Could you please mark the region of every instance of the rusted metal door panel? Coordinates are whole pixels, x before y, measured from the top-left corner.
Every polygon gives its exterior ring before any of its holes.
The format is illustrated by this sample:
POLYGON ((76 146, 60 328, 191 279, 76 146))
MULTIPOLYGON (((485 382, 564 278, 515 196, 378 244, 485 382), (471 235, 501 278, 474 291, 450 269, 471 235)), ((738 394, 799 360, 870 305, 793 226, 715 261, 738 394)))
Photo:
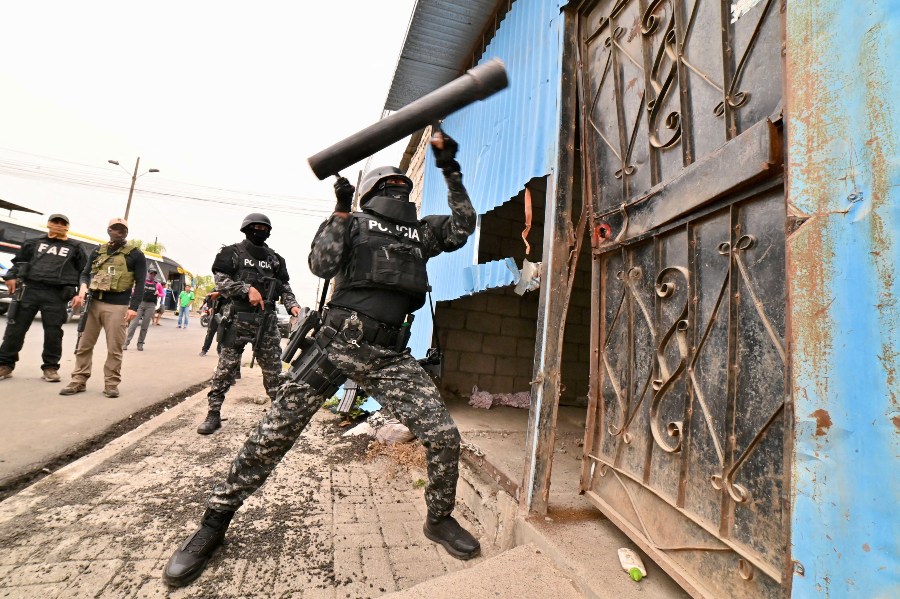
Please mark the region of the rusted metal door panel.
POLYGON ((647 240, 627 244, 602 256, 603 288, 603 345, 600 349, 600 416, 587 458, 595 464, 588 488, 590 496, 637 532, 653 555, 692 578, 700 596, 723 597, 707 576, 729 583, 728 596, 766 597, 778 591, 786 546, 783 456, 787 424, 785 412, 785 286, 784 199, 780 181, 775 186, 659 232, 647 240), (719 570, 703 572, 711 562, 710 551, 719 570))
POLYGON ((594 231, 594 249, 598 339, 582 485, 591 499, 693 594, 699 597, 770 597, 784 595, 788 511, 784 459, 787 434, 785 322, 785 210, 779 109, 782 95, 782 1, 741 2, 748 11, 731 14, 732 3, 718 0, 599 0, 579 8, 586 188, 592 199, 594 231))

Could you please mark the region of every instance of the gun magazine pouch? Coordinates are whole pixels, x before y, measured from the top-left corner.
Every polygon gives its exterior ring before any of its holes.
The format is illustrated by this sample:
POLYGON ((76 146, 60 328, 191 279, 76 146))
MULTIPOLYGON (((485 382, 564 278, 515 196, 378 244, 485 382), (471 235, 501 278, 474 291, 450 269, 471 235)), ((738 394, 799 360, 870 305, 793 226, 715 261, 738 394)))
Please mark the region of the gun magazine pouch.
POLYGON ((254 340, 256 336, 256 331, 247 327, 239 327, 236 323, 241 322, 249 323, 255 326, 260 326, 261 320, 261 315, 257 313, 245 312, 239 312, 232 315, 229 319, 221 321, 226 327, 222 337, 222 346, 237 349, 244 347, 246 344, 254 340))
POLYGON ((314 393, 325 397, 329 397, 335 394, 340 386, 347 380, 347 376, 329 361, 324 350, 330 343, 337 332, 335 328, 324 326, 315 338, 306 338, 302 343, 300 356, 293 362, 288 375, 293 382, 303 382, 310 386, 314 393))

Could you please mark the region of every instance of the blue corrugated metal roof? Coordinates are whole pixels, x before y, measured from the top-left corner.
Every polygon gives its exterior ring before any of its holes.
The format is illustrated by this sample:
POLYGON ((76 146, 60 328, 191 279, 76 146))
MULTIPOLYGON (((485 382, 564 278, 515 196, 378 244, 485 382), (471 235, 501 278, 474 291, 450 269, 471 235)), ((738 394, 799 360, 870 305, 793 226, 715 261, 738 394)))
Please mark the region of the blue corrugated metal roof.
MULTIPOLYGON (((477 212, 483 214, 516 196, 532 178, 550 175, 554 171, 558 153, 559 103, 563 18, 559 11, 564 1, 516 0, 482 57, 481 62, 497 58, 504 60, 511 83, 507 89, 484 101, 471 105, 444 119, 444 129, 460 143, 459 159, 467 189, 477 212)), ((456 252, 439 255, 428 263, 428 268, 435 301, 450 300, 485 289, 477 285, 498 286, 505 266, 495 271, 488 264, 476 266, 475 243, 471 242, 456 252)), ((427 156, 423 192, 422 214, 448 214, 446 185, 429 152, 427 156)), ((418 314, 411 344, 415 355, 424 355, 431 337, 431 318, 427 307, 418 314)))

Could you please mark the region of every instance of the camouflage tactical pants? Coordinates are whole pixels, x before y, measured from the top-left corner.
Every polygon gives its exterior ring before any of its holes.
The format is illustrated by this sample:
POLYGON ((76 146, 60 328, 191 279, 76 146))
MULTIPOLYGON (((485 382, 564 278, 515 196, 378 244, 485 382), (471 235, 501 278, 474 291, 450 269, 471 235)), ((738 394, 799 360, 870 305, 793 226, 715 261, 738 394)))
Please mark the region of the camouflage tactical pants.
MULTIPOLYGON (((239 370, 242 353, 247 343, 255 343, 259 325, 253 322, 243 321, 233 321, 229 327, 236 327, 234 334, 235 341, 234 345, 226 347, 224 343, 208 395, 209 411, 219 411, 224 401, 226 393, 234 383, 234 377, 239 370)), ((270 318, 268 329, 264 334, 259 347, 254 348, 256 352, 256 358, 263 372, 263 380, 266 393, 274 401, 278 387, 281 382, 282 368, 280 358, 280 335, 274 318, 270 318)))
MULTIPOLYGON (((417 436, 426 448, 428 482, 425 491, 425 499, 430 513, 437 516, 449 515, 454 509, 460 449, 460 435, 433 381, 410 354, 361 343, 358 349, 350 345, 338 334, 325 350, 330 360, 362 388, 390 409, 393 414, 417 436)), ((258 424, 232 463, 226 481, 216 484, 208 501, 208 507, 219 510, 233 511, 238 509, 246 498, 262 485, 272 470, 293 445, 325 398, 314 394, 306 383, 288 381, 281 386, 271 408, 258 424)))

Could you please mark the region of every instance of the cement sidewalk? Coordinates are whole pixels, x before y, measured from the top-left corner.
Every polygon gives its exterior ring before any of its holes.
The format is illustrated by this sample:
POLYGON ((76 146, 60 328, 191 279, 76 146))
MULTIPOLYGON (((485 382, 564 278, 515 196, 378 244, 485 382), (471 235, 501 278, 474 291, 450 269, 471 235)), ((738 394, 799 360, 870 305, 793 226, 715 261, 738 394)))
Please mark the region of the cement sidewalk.
MULTIPOLYGON (((77 322, 66 323, 60 373, 64 382, 51 384, 40 379, 41 352, 43 345, 43 330, 39 318, 30 327, 13 377, 0 382, 0 490, 28 478, 48 465, 53 469, 58 461, 73 453, 83 456, 82 448, 92 445, 95 439, 119 428, 119 423, 148 408, 210 378, 216 365, 215 353, 205 358, 197 356, 207 330, 199 326, 199 319, 193 319, 189 329, 177 329, 175 320, 167 314, 161 326, 150 326, 145 351, 137 352, 135 339, 130 350, 125 352, 119 398, 111 399, 103 396, 103 365, 107 354, 105 339, 102 334, 94 350, 93 375, 89 381, 87 392, 66 397, 57 394, 68 381, 74 365, 74 349, 77 337, 77 322)), ((0 318, 0 329, 5 326, 5 318, 0 318)))
MULTIPOLYGON (((334 416, 321 411, 266 484, 237 514, 225 546, 216 555, 202 577, 188 588, 169 592, 159 577, 163 566, 178 542, 195 527, 210 486, 223 474, 244 438, 268 406, 258 402, 262 388, 259 371, 254 369, 231 391, 223 409, 224 429, 207 438, 194 433, 206 410, 204 394, 197 395, 105 447, 46 478, 0 504, 0 597, 327 597, 373 597, 410 588, 419 583, 481 564, 474 574, 488 581, 492 579, 492 547, 484 547, 485 556, 468 562, 458 562, 421 535, 425 507, 421 489, 416 483, 425 473, 413 472, 391 478, 386 460, 363 462, 361 444, 339 438, 334 416)), ((551 596, 576 596, 565 577, 539 556, 533 570, 544 572, 544 580, 562 581, 561 594, 547 588, 551 596)), ((529 596, 508 573, 513 586, 502 590, 483 583, 487 597, 529 596)), ((471 530, 482 533, 473 522, 462 522, 471 530)))

